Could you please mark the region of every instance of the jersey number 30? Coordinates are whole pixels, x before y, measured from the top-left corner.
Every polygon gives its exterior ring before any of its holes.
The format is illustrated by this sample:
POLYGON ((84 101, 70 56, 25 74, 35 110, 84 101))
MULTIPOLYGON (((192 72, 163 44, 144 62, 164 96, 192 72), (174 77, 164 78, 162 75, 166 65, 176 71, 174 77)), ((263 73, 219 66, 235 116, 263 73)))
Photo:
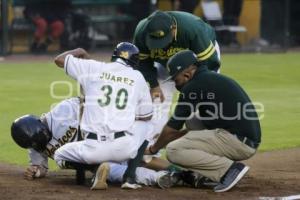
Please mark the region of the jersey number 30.
MULTIPOLYGON (((115 104, 117 109, 121 110, 125 109, 127 104, 128 98, 128 92, 126 89, 122 88, 123 89, 118 90, 115 101, 115 104)), ((105 85, 100 89, 104 92, 104 96, 102 98, 98 99, 98 102, 101 107, 108 106, 111 102, 111 95, 113 92, 113 90, 111 86, 109 85, 105 85)))

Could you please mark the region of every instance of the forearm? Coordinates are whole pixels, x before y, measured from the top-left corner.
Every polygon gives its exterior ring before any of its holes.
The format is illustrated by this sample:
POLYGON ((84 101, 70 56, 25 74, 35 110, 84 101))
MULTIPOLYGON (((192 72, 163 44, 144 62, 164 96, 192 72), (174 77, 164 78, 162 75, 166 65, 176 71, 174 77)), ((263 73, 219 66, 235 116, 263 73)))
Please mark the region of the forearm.
POLYGON ((152 152, 150 153, 155 153, 159 151, 160 149, 164 147, 169 143, 181 137, 187 133, 187 131, 186 130, 182 131, 179 131, 170 127, 169 127, 166 125, 163 129, 162 133, 160 135, 155 144, 151 146, 149 150, 152 152))
POLYGON ((35 166, 43 166, 44 168, 48 169, 48 158, 47 154, 38 152, 35 150, 31 148, 28 151, 29 161, 30 165, 35 166))
POLYGON ((170 162, 164 159, 159 158, 155 157, 153 157, 151 161, 147 163, 144 163, 144 167, 158 171, 163 170, 167 170, 170 165, 171 165, 170 162))
POLYGON ((151 88, 157 87, 159 85, 157 79, 157 70, 153 65, 153 61, 143 61, 140 63, 140 67, 138 69, 143 75, 145 79, 149 84, 151 88))
POLYGON ((65 59, 67 55, 73 55, 74 57, 86 59, 90 59, 90 55, 83 49, 82 48, 78 48, 76 49, 72 49, 74 50, 67 51, 57 56, 54 61, 55 61, 55 63, 58 67, 63 68, 64 66, 65 59))

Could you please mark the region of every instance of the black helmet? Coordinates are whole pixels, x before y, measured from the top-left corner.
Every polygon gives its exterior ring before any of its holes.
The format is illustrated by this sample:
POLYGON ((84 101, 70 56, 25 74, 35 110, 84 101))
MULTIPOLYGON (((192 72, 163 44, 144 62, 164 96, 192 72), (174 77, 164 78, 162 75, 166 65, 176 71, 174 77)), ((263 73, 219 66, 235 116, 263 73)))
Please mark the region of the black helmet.
POLYGON ((40 152, 44 151, 46 148, 47 143, 51 140, 52 136, 52 134, 44 123, 43 124, 39 118, 39 117, 32 115, 26 115, 17 119, 12 123, 11 130, 11 135, 14 141, 20 146, 24 148, 32 148, 40 152))
POLYGON ((138 67, 139 63, 139 50, 134 44, 127 42, 120 42, 116 47, 113 52, 112 59, 110 60, 115 61, 116 58, 120 58, 124 60, 127 64, 135 68, 136 67, 138 67))

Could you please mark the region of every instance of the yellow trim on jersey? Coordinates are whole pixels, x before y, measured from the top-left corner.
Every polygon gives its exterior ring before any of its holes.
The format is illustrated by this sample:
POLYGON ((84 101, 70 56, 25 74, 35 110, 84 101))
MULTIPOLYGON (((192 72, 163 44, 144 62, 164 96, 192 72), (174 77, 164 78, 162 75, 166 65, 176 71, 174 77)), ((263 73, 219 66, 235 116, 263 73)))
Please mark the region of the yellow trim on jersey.
POLYGON ((206 55, 211 49, 213 46, 212 42, 210 42, 210 44, 207 49, 206 49, 202 52, 198 54, 197 53, 197 57, 202 57, 206 55))
POLYGON ((212 42, 210 42, 210 44, 207 49, 197 55, 197 58, 202 61, 202 60, 206 60, 208 58, 215 52, 215 48, 212 42))
POLYGON ((211 51, 206 55, 202 57, 201 57, 198 59, 202 61, 208 59, 215 51, 215 50, 214 46, 211 51))
POLYGON ((147 54, 140 53, 139 56, 140 60, 144 60, 150 57, 150 56, 151 55, 147 54))

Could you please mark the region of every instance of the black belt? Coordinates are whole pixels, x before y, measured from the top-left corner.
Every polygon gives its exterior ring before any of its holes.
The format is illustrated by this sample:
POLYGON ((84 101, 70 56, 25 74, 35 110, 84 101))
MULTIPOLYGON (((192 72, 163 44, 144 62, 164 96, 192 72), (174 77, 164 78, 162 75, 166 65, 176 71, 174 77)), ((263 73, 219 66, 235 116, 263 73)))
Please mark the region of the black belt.
POLYGON ((243 136, 236 135, 239 140, 243 143, 247 145, 252 148, 257 149, 257 148, 259 145, 259 143, 254 142, 248 138, 243 136))
MULTIPOLYGON (((98 135, 96 133, 88 132, 87 135, 87 139, 91 139, 98 140, 98 135)), ((122 132, 115 132, 114 135, 114 139, 116 139, 122 137, 126 135, 124 131, 120 131, 122 132)), ((107 140, 107 136, 100 136, 100 140, 102 141, 106 141, 107 140)))

